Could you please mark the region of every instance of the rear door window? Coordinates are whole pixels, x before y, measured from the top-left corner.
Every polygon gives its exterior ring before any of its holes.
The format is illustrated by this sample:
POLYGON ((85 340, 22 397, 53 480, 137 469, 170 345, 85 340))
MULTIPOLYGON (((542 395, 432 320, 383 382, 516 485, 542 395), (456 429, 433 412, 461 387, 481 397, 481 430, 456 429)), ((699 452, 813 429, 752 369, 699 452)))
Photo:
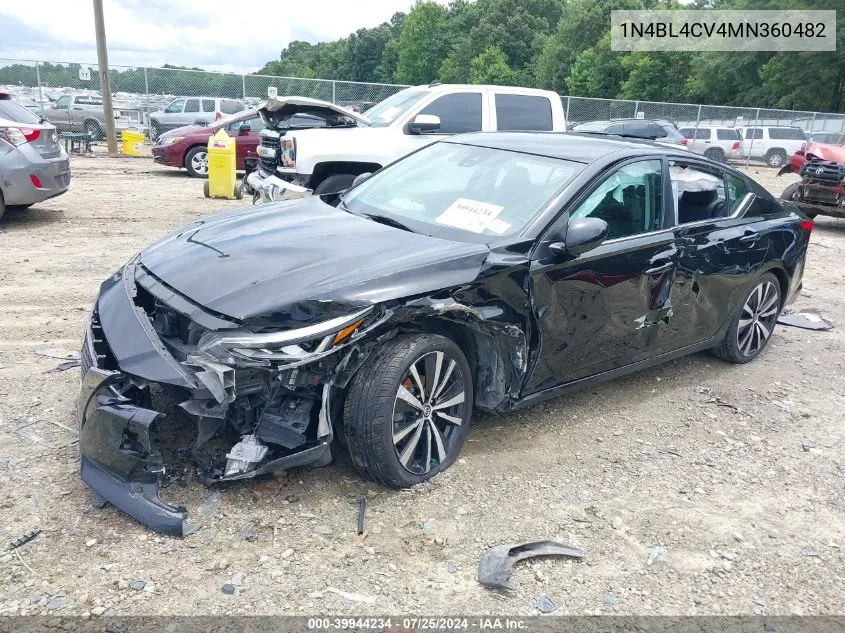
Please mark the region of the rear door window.
POLYGON ((773 140, 806 140, 806 137, 801 129, 788 127, 778 128, 774 127, 769 129, 769 138, 773 140))
POLYGON ((729 209, 723 172, 714 170, 705 169, 698 166, 676 161, 671 161, 669 170, 676 221, 678 225, 729 216, 729 209))
POLYGON ((730 173, 729 172, 726 179, 727 185, 727 195, 728 203, 731 215, 737 211, 742 202, 750 191, 746 182, 743 178, 730 173))
POLYGON ((744 130, 744 138, 747 139, 759 140, 763 139, 763 130, 760 128, 749 128, 744 130))
POLYGON ((495 94, 495 101, 497 124, 497 129, 501 131, 552 131, 552 113, 551 104, 548 98, 540 96, 507 94, 495 94))
POLYGON ((440 133, 452 134, 481 131, 482 127, 482 93, 468 92, 462 92, 442 96, 438 98, 422 110, 419 114, 425 114, 438 116, 440 120, 440 133))
POLYGON ((184 112, 188 113, 192 113, 199 112, 199 99, 188 99, 185 105, 184 112))
POLYGON ((203 112, 210 113, 215 111, 215 99, 202 99, 202 106, 203 112))
POLYGON ((738 131, 734 129, 726 128, 720 128, 716 130, 717 134, 717 140, 741 140, 738 131))

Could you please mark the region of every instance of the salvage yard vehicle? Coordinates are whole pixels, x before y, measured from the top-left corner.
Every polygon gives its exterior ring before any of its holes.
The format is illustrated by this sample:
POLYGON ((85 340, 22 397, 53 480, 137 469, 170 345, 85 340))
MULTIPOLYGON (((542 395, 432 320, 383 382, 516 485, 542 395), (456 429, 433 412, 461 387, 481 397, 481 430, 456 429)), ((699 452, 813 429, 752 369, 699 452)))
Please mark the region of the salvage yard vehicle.
POLYGON ((0 219, 7 209, 23 209, 66 192, 69 186, 71 176, 68 156, 58 142, 55 127, 12 100, 9 94, 0 92, 0 219))
POLYGON ((686 146, 688 141, 686 137, 677 130, 674 125, 664 120, 654 120, 630 118, 628 119, 614 119, 603 121, 593 121, 577 125, 572 130, 576 132, 583 132, 600 133, 625 137, 652 140, 659 143, 682 146, 686 146))
POLYGON ((759 126, 739 128, 742 137, 741 150, 741 157, 761 160, 771 167, 782 167, 787 161, 788 157, 800 149, 807 140, 803 130, 797 127, 785 126, 759 126))
POLYGON ((688 139, 687 147, 691 151, 716 161, 723 162, 728 159, 735 159, 740 157, 742 140, 738 130, 725 126, 717 126, 704 125, 696 127, 681 127, 678 131, 688 139))
POLYGON ((81 476, 101 497, 153 528, 177 536, 191 532, 186 510, 160 500, 157 483, 164 469, 158 438, 164 411, 178 411, 169 424, 196 426, 197 438, 192 452, 202 482, 240 480, 300 466, 329 464, 336 437, 342 437, 356 468, 379 483, 399 488, 415 485, 451 466, 468 434, 473 408, 503 412, 707 348, 731 363, 751 362, 767 345, 782 307, 800 288, 812 222, 740 172, 689 153, 649 143, 574 134, 480 133, 457 136, 423 148, 372 175, 361 174, 347 191, 237 210, 189 223, 142 251, 103 283, 91 311, 82 349, 82 382, 79 396, 81 476))
POLYGON ((312 190, 317 194, 337 192, 348 188, 357 175, 373 172, 416 149, 453 134, 483 131, 565 131, 565 119, 560 97, 553 92, 527 88, 433 83, 404 89, 361 114, 328 102, 300 97, 281 97, 269 100, 259 111, 267 124, 261 135, 259 170, 250 176, 249 185, 265 200, 281 199, 288 190, 300 194, 312 190), (290 130, 289 118, 302 113, 326 119, 325 129, 290 130))
MULTIPOLYGON (((47 118, 57 129, 61 133, 72 132, 83 132, 89 134, 95 140, 102 140, 105 136, 105 115, 101 96, 89 94, 72 94, 61 96, 52 104, 44 108, 44 113, 47 118)), ((118 131, 139 127, 141 123, 141 111, 133 109, 113 108, 115 127, 118 131)))
POLYGON ((791 161, 779 170, 778 175, 792 172, 801 176, 801 182, 790 184, 779 197, 801 208, 806 215, 812 218, 818 215, 825 215, 834 217, 845 218, 845 144, 836 145, 814 142, 809 142, 793 155, 791 161))
POLYGON ((243 103, 235 99, 212 97, 187 97, 174 99, 163 111, 152 112, 149 117, 149 129, 150 139, 154 141, 164 132, 190 125, 200 126, 210 124, 223 118, 243 111, 245 107, 243 103))

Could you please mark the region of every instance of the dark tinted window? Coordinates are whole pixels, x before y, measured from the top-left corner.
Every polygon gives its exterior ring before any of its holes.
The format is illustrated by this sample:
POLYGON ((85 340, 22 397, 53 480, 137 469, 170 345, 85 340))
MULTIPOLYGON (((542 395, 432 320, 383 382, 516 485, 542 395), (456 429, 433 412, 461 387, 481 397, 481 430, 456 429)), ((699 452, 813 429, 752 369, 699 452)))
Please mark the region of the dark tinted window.
POLYGON ((202 107, 204 112, 214 112, 215 108, 215 99, 202 99, 202 107))
POLYGON ((718 140, 740 140, 739 134, 737 130, 726 128, 721 128, 716 131, 718 140))
POLYGON ((696 130, 695 128, 680 128, 678 131, 682 136, 688 139, 709 140, 711 132, 709 128, 700 128, 696 130))
POLYGON ((231 99, 223 99, 220 106, 223 113, 228 114, 233 114, 242 110, 246 107, 239 102, 235 100, 231 99))
POLYGON ((603 131, 608 134, 622 134, 626 132, 626 125, 622 123, 612 123, 606 127, 603 131))
POLYGON ((763 139, 763 130, 761 129, 750 128, 743 131, 743 135, 745 139, 763 139))
POLYGON ((441 123, 439 131, 443 133, 459 133, 480 131, 482 122, 482 98, 480 93, 457 93, 442 96, 424 108, 420 113, 438 116, 441 123))
POLYGON ((802 130, 798 128, 789 128, 791 127, 778 128, 769 128, 769 138, 775 140, 807 140, 802 130))
POLYGON ((15 122, 32 124, 36 124, 40 122, 40 118, 21 106, 9 100, 0 100, 0 119, 6 119, 15 122))
POLYGON ((627 124, 627 134, 643 138, 663 138, 667 136, 666 131, 658 125, 649 121, 632 121, 627 124))
POLYGON ((551 104, 548 98, 538 96, 503 94, 495 94, 495 100, 497 119, 497 129, 501 131, 552 131, 552 115, 551 104))
POLYGON ((199 99, 188 99, 185 105, 184 112, 188 113, 199 112, 199 99))

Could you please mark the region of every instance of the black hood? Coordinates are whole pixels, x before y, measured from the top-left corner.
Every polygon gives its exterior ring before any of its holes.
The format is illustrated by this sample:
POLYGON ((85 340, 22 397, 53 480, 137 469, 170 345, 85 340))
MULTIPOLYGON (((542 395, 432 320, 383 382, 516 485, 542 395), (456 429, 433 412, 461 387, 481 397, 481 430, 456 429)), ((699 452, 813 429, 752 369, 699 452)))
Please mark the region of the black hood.
POLYGON ((357 216, 324 203, 317 195, 300 200, 260 205, 242 210, 221 214, 175 231, 142 252, 140 262, 159 279, 199 305, 237 320, 320 321, 337 312, 347 312, 351 306, 363 306, 425 293, 474 281, 489 251, 485 244, 457 242, 413 233, 357 216))

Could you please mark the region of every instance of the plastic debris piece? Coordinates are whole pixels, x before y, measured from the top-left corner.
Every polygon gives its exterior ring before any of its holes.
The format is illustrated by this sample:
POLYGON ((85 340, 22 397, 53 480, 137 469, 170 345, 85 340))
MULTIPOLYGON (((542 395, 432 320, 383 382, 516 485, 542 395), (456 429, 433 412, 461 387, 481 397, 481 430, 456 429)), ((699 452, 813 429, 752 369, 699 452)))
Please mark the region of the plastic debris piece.
POLYGON ((580 549, 552 541, 539 541, 497 546, 488 549, 480 561, 477 580, 480 584, 493 588, 514 589, 508 582, 513 566, 518 561, 529 557, 544 556, 563 556, 575 558, 582 558, 584 554, 580 549))
POLYGON ((15 549, 20 547, 26 544, 34 539, 41 533, 41 529, 36 529, 31 531, 24 534, 10 543, 10 549, 15 549))
POLYGON ((798 312, 784 312, 777 318, 777 323, 784 325, 811 330, 829 330, 833 328, 833 322, 829 319, 821 315, 818 311, 812 310, 805 310, 798 312))

